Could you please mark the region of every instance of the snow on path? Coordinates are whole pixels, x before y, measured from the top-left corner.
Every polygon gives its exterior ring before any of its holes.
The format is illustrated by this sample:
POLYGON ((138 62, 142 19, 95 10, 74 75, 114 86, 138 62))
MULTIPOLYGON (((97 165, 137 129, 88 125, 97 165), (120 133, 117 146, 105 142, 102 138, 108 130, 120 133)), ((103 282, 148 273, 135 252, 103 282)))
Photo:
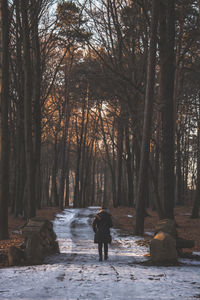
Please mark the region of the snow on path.
POLYGON ((135 242, 136 238, 128 236, 121 236, 117 230, 112 230, 113 242, 109 250, 109 261, 98 262, 97 246, 93 242, 93 233, 90 225, 93 217, 97 213, 97 208, 89 208, 87 209, 67 209, 61 214, 59 214, 54 222, 54 228, 57 234, 60 247, 61 253, 47 258, 45 264, 37 266, 19 267, 0 269, 0 299, 27 299, 79 300, 84 299, 98 300, 111 299, 117 300, 142 299, 193 299, 200 298, 200 263, 194 261, 182 260, 184 264, 178 267, 149 267, 136 264, 145 260, 144 255, 147 251, 146 248, 138 246, 135 242))

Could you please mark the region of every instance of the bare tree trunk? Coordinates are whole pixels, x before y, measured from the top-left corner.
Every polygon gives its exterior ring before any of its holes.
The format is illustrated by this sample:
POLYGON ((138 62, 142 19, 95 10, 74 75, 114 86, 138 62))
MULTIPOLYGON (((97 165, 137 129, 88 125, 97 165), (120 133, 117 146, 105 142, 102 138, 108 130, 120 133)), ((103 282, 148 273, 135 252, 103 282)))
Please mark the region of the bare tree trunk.
POLYGON ((34 166, 35 188, 35 199, 37 207, 40 208, 41 206, 41 172, 40 168, 41 152, 41 105, 40 101, 41 85, 41 66, 40 49, 40 45, 38 33, 39 17, 38 15, 40 11, 40 3, 34 0, 32 0, 32 6, 33 10, 32 15, 32 28, 33 60, 33 90, 34 124, 34 166))
POLYGON ((88 128, 89 112, 89 107, 88 102, 89 100, 88 95, 89 91, 89 87, 87 85, 86 98, 86 120, 84 123, 84 127, 83 138, 82 147, 81 164, 80 181, 80 203, 82 207, 85 207, 84 197, 86 185, 84 184, 85 180, 85 177, 88 176, 86 172, 86 151, 87 153, 86 146, 87 132, 88 128))
POLYGON ((66 187, 65 192, 66 190, 65 197, 65 206, 67 207, 69 206, 70 198, 70 157, 71 145, 72 141, 71 141, 73 133, 73 127, 72 125, 71 131, 69 135, 67 149, 66 165, 65 168, 65 185, 66 187))
POLYGON ((143 129, 142 141, 141 152, 140 164, 139 179, 137 196, 136 203, 136 208, 135 231, 135 235, 142 235, 144 232, 144 226, 145 204, 145 185, 147 184, 146 179, 146 173, 148 168, 149 154, 149 146, 151 135, 152 120, 153 108, 154 90, 155 78, 156 52, 157 35, 158 15, 158 0, 153 0, 152 5, 152 15, 151 26, 150 41, 150 45, 148 61, 147 80, 145 100, 144 122, 143 129))
POLYGON ((181 157, 180 140, 180 130, 177 126, 177 131, 176 129, 177 135, 176 134, 177 140, 177 154, 176 171, 177 185, 176 192, 177 190, 176 195, 177 201, 175 202, 179 205, 184 204, 184 199, 182 193, 182 180, 181 163, 181 157))
MULTIPOLYGON (((185 177, 184 175, 183 188, 183 193, 184 197, 183 202, 186 203, 188 202, 188 185, 189 169, 189 153, 190 143, 190 139, 188 135, 187 135, 185 143, 185 153, 184 164, 185 168, 184 173, 185 177)), ((188 125, 190 129, 190 119, 189 117, 189 121, 188 125)))
POLYGON ((58 163, 58 159, 57 142, 57 137, 58 133, 55 134, 54 149, 54 158, 52 170, 52 178, 51 195, 51 201, 52 205, 59 206, 59 202, 57 188, 57 177, 58 163))
POLYGON ((96 152, 97 148, 96 147, 96 143, 95 145, 95 150, 93 155, 92 164, 92 177, 91 175, 92 179, 91 177, 92 183, 91 198, 91 205, 95 205, 96 203, 96 201, 94 200, 96 200, 95 196, 97 195, 95 195, 96 183, 95 177, 96 171, 96 152))
POLYGON ((16 150, 17 154, 16 161, 16 183, 15 206, 15 213, 16 218, 19 214, 23 215, 24 211, 23 200, 24 190, 26 177, 25 154, 25 144, 24 140, 25 136, 24 131, 24 80, 23 71, 22 50, 21 27, 20 11, 20 7, 19 0, 15 0, 16 16, 16 60, 17 58, 16 65, 17 74, 16 83, 16 87, 18 95, 17 111, 16 122, 16 150))
POLYGON ((9 136, 8 123, 8 114, 9 92, 9 23, 8 0, 2 0, 0 3, 0 109, 1 107, 0 116, 0 240, 8 238, 8 214, 9 192, 9 141, 8 134, 9 136))
POLYGON ((105 161, 104 168, 104 186, 103 201, 103 205, 106 206, 107 206, 108 198, 108 180, 107 176, 108 178, 107 173, 108 173, 107 169, 107 165, 105 161))
POLYGON ((14 213, 16 217, 20 214, 22 215, 23 213, 23 198, 25 182, 25 177, 26 179, 25 172, 26 172, 25 167, 25 159, 24 138, 24 125, 22 119, 23 121, 23 106, 21 102, 21 101, 19 102, 17 113, 17 123, 16 138, 17 142, 16 149, 17 154, 16 161, 16 185, 15 202, 15 206, 14 213))
POLYGON ((41 177, 42 179, 41 200, 41 204, 44 206, 52 206, 52 202, 50 196, 49 198, 49 193, 50 177, 50 171, 47 163, 46 166, 43 166, 41 177))
MULTIPOLYGON (((92 155, 90 154, 90 150, 87 146, 86 150, 85 161, 85 168, 83 182, 84 187, 83 194, 83 207, 89 206, 89 205, 91 202, 91 170, 90 166, 92 161, 92 155)), ((93 145, 92 148, 93 150, 93 145)))
POLYGON ((191 218, 198 218, 199 216, 200 197, 200 120, 198 120, 198 128, 197 145, 197 176, 195 198, 192 211, 191 218))
POLYGON ((76 167, 75 180, 74 197, 74 201, 73 206, 76 207, 80 206, 81 203, 79 202, 81 201, 80 196, 80 176, 81 178, 80 170, 80 166, 82 158, 82 147, 84 130, 85 118, 85 111, 86 103, 85 98, 82 105, 82 116, 81 127, 80 138, 77 136, 79 135, 78 130, 78 123, 77 125, 78 120, 76 120, 76 124, 77 142, 77 156, 76 167))
MULTIPOLYGON (((160 148, 159 150, 160 144, 160 135, 161 119, 161 115, 159 111, 157 114, 157 119, 156 138, 156 143, 154 149, 154 165, 152 168, 151 164, 149 164, 150 168, 150 176, 152 181, 154 194, 154 197, 152 205, 153 205, 153 209, 156 209, 157 213, 158 213, 159 219, 163 219, 164 215, 161 201, 161 197, 159 191, 159 184, 161 171, 162 167, 160 165, 160 148)), ((160 95, 160 91, 159 90, 158 95, 160 95)))
POLYGON ((61 176, 60 181, 59 200, 59 205, 60 209, 63 209, 64 203, 64 191, 65 187, 66 171, 66 147, 68 131, 69 121, 69 105, 67 79, 66 77, 67 75, 65 70, 65 89, 64 110, 64 117, 63 134, 61 144, 61 176))
POLYGON ((69 195, 70 197, 69 188, 70 188, 69 183, 69 164, 70 156, 71 142, 69 138, 69 142, 67 148, 67 154, 65 166, 65 199, 64 204, 65 202, 65 207, 68 207, 69 205, 69 195))
POLYGON ((173 99, 174 91, 174 61, 175 57, 174 52, 175 28, 175 0, 167 0, 166 3, 160 2, 160 47, 160 73, 161 71, 160 81, 161 103, 163 104, 162 115, 162 156, 163 162, 164 196, 164 212, 166 218, 174 218, 173 208, 174 210, 174 201, 175 193, 174 189, 175 185, 174 174, 174 103, 173 99))
MULTIPOLYGON (((183 90, 182 81, 181 82, 181 87, 180 84, 181 67, 179 62, 180 58, 182 46, 182 38, 178 38, 180 39, 177 41, 176 50, 176 68, 174 76, 174 131, 176 139, 176 146, 177 144, 176 153, 176 169, 175 188, 176 192, 175 197, 175 203, 182 205, 184 204, 184 198, 182 194, 182 181, 181 162, 180 139, 181 131, 181 126, 177 120, 178 101, 179 91, 183 90)), ((182 17, 180 22, 179 31, 179 35, 182 36, 183 32, 184 18, 182 17)), ((184 13, 182 10, 182 16, 183 16, 184 13)), ((184 6, 181 9, 184 10, 184 6)))
POLYGON ((134 192, 133 177, 132 164, 132 160, 130 148, 129 131, 128 124, 126 124, 125 127, 125 133, 126 151, 127 155, 126 162, 127 173, 128 183, 128 204, 131 208, 133 206, 134 200, 134 192))
POLYGON ((80 165, 81 155, 81 151, 82 150, 78 149, 77 154, 76 170, 75 177, 75 181, 74 194, 74 198, 73 207, 75 208, 79 206, 79 199, 80 191, 79 187, 80 181, 80 165))
POLYGON ((28 10, 27 1, 21 0, 22 25, 23 35, 23 44, 24 76, 24 81, 25 79, 24 88, 24 102, 25 138, 25 144, 26 166, 26 172, 27 204, 27 217, 34 217, 36 213, 35 192, 35 184, 34 167, 33 152, 32 129, 32 72, 31 67, 30 44, 30 30, 28 22, 28 10))
MULTIPOLYGON (((59 193, 59 208, 62 209, 63 209, 64 203, 64 192, 65 188, 66 170, 66 152, 67 134, 67 130, 68 124, 64 124, 64 127, 62 141, 62 146, 61 150, 62 154, 61 155, 62 159, 61 168, 60 188, 59 193)), ((67 122, 65 119, 65 123, 67 122)))
POLYGON ((118 137, 117 142, 118 158, 117 156, 118 163, 117 174, 118 172, 117 183, 117 197, 116 202, 117 200, 117 206, 120 206, 122 203, 122 163, 123 145, 123 133, 124 131, 122 117, 122 112, 119 117, 118 124, 118 137))

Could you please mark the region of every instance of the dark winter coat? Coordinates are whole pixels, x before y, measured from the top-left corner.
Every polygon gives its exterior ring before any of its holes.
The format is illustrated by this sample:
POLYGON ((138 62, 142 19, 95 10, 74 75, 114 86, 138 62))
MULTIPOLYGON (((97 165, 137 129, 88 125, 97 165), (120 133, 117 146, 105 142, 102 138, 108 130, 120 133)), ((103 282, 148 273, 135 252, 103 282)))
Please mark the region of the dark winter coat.
POLYGON ((93 230, 95 233, 94 239, 94 243, 111 243, 112 237, 111 239, 110 231, 110 227, 112 227, 113 226, 111 216, 107 211, 103 210, 96 215, 96 216, 92 224, 93 230))

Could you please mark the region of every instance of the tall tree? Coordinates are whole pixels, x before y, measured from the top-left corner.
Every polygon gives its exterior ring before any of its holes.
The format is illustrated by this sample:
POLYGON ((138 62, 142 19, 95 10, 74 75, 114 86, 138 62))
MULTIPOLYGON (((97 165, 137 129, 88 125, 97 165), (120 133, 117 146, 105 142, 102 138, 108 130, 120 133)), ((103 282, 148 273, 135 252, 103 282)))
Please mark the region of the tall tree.
POLYGON ((175 36, 175 0, 168 0, 164 2, 160 2, 159 26, 160 30, 160 39, 159 43, 160 49, 160 100, 162 104, 162 154, 164 190, 164 213, 166 218, 173 218, 174 214, 173 212, 174 206, 175 191, 174 168, 174 104, 173 100, 174 92, 174 82, 175 60, 174 46, 175 36))
POLYGON ((200 111, 199 113, 200 107, 198 107, 198 112, 197 129, 197 164, 197 171, 196 188, 195 197, 192 211, 191 218, 198 218, 199 216, 200 197, 200 111))
POLYGON ((26 195, 25 199, 27 199, 27 209, 26 211, 27 217, 34 217, 36 213, 35 192, 35 188, 34 165, 33 147, 32 132, 32 98, 33 92, 32 87, 33 89, 32 82, 32 68, 31 55, 30 32, 30 27, 28 18, 29 12, 29 7, 27 1, 21 0, 22 27, 23 35, 23 55, 24 77, 24 119, 25 141, 25 146, 26 168, 26 195))
POLYGON ((2 0, 0 3, 0 110, 0 172, 0 240, 8 238, 8 214, 9 192, 9 141, 8 137, 9 133, 8 126, 8 114, 9 92, 9 21, 8 0, 2 0))
POLYGON ((34 194, 35 192, 35 199, 37 207, 40 207, 41 195, 41 172, 40 168, 41 148, 41 103, 40 99, 41 93, 41 81, 42 77, 41 70, 41 56, 39 35, 38 31, 39 23, 39 16, 41 12, 42 8, 42 4, 45 5, 45 0, 40 1, 36 0, 31 0, 31 28, 32 50, 32 54, 33 76, 33 88, 32 86, 33 91, 32 95, 33 103, 33 126, 34 134, 33 145, 34 149, 33 153, 34 165, 34 171, 35 189, 34 194))
POLYGON ((144 225, 145 203, 146 202, 145 195, 145 188, 148 183, 147 172, 149 161, 149 155, 152 121, 153 107, 154 91, 155 77, 156 55, 157 36, 158 14, 158 8, 159 0, 152 0, 152 14, 150 34, 150 44, 148 61, 147 80, 146 87, 145 104, 144 119, 142 140, 140 165, 137 196, 136 205, 135 235, 142 235, 144 232, 144 225))

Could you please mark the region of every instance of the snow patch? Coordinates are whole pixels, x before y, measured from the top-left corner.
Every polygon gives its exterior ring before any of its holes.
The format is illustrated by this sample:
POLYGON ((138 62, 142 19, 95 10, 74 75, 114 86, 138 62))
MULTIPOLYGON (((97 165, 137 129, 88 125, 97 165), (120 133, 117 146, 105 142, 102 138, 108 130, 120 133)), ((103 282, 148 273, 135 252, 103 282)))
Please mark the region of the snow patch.
POLYGON ((144 255, 148 253, 148 248, 137 245, 136 241, 143 239, 132 236, 125 236, 118 230, 112 229, 113 242, 109 247, 109 261, 98 262, 98 256, 97 245, 93 243, 94 234, 90 225, 92 218, 96 212, 94 207, 85 209, 66 209, 62 214, 58 214, 53 224, 57 235, 61 253, 47 258, 45 264, 39 266, 19 267, 0 269, 0 300, 11 299, 15 300, 22 299, 36 299, 67 300, 88 299, 92 300, 113 299, 117 300, 148 299, 188 299, 197 298, 200 293, 200 279, 199 272, 200 262, 184 259, 179 261, 184 265, 172 267, 149 267, 139 264, 147 259, 144 255))
POLYGON ((200 256, 200 252, 191 252, 195 255, 196 255, 200 256))
POLYGON ((145 232, 145 236, 146 235, 153 237, 154 235, 154 233, 152 232, 145 232))

